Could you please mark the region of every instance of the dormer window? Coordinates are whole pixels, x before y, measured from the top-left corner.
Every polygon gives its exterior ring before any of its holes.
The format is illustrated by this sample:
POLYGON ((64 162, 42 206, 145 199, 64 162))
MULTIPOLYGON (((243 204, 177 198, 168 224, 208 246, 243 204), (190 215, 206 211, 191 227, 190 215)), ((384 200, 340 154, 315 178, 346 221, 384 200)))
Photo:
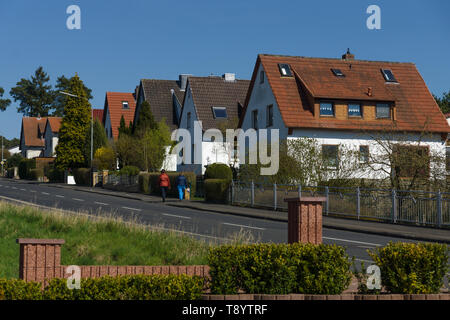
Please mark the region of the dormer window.
POLYGON ((397 81, 394 76, 391 70, 389 69, 381 69, 381 71, 384 77, 387 82, 397 82, 397 81))
POLYGON ((331 69, 331 70, 335 76, 340 77, 345 77, 345 76, 340 69, 331 69))
POLYGON ((227 118, 227 112, 226 107, 212 107, 213 114, 215 119, 223 119, 227 118))
POLYGON ((334 106, 332 102, 321 102, 320 105, 320 116, 334 116, 334 106))
POLYGON ((122 109, 129 109, 129 106, 128 101, 122 101, 122 109))
POLYGON ((291 77, 293 76, 291 71, 290 66, 289 64, 280 64, 282 63, 278 64, 279 69, 282 77, 291 77))

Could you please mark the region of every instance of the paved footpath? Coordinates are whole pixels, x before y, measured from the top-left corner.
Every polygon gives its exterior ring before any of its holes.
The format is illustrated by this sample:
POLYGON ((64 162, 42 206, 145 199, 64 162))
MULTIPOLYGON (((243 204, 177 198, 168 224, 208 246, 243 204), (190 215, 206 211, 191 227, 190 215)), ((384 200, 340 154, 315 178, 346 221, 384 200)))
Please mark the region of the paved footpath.
MULTIPOLYGON (((428 227, 411 226, 394 224, 377 222, 361 221, 354 219, 339 218, 324 216, 322 225, 326 228, 386 236, 397 237, 419 241, 430 241, 446 243, 450 243, 450 229, 440 229, 428 227)), ((176 199, 170 198, 166 200, 165 205, 176 207, 188 208, 203 211, 228 214, 270 220, 287 222, 287 212, 260 209, 220 204, 216 204, 206 203, 202 201, 190 201, 186 200, 180 201, 176 199)), ((86 192, 138 200, 150 203, 161 203, 161 198, 156 196, 115 191, 101 188, 93 188, 75 185, 45 183, 47 187, 63 188, 86 192)), ((20 180, 21 184, 25 181, 20 180)), ((37 182, 28 182, 32 184, 37 182)))

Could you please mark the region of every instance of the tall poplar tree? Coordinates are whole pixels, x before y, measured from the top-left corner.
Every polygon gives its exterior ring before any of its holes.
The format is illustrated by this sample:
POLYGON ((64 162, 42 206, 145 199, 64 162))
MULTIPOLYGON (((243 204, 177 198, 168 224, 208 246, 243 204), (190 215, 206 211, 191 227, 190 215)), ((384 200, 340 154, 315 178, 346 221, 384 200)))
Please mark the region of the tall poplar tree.
POLYGON ((64 169, 81 167, 85 165, 88 159, 85 158, 84 150, 86 138, 86 132, 90 130, 91 112, 91 106, 88 100, 84 84, 77 74, 71 78, 68 87, 69 93, 77 97, 68 96, 66 97, 64 113, 59 134, 59 141, 56 150, 57 157, 56 162, 56 166, 60 169, 64 169))

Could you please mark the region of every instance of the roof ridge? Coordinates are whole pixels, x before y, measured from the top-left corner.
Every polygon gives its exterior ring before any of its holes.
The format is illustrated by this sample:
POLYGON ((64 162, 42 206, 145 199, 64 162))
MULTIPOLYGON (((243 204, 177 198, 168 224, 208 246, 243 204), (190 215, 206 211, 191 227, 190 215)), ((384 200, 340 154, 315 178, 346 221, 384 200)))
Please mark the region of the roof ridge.
POLYGON ((344 60, 341 58, 316 57, 300 56, 285 55, 275 54, 269 54, 261 53, 258 55, 263 56, 274 57, 295 58, 309 59, 324 60, 328 60, 346 62, 351 62, 349 63, 358 62, 379 63, 385 63, 406 64, 410 64, 415 65, 415 63, 411 62, 388 61, 378 60, 364 60, 360 59, 348 60, 344 60))

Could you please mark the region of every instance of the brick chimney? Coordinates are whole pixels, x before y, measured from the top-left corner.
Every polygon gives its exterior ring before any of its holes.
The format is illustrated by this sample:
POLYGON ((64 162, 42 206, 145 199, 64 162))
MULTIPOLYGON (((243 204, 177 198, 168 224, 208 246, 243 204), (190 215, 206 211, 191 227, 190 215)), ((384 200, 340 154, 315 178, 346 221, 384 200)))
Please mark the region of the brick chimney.
POLYGON ((351 54, 349 48, 348 48, 346 53, 343 55, 342 56, 342 60, 351 61, 349 60, 354 60, 354 56, 355 58, 354 54, 351 54))

